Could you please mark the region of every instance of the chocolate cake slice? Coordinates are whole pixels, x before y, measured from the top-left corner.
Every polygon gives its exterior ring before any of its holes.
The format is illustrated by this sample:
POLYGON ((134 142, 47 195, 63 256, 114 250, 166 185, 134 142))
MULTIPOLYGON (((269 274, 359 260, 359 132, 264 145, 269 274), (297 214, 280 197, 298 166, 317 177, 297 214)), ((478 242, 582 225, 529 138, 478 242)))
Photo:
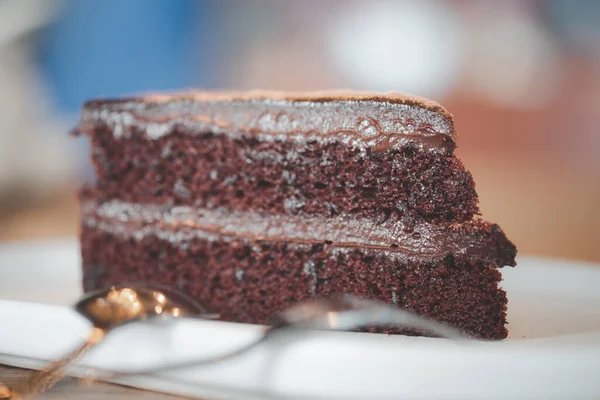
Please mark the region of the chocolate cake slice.
POLYGON ((431 100, 396 94, 379 95, 318 93, 314 94, 248 93, 190 93, 86 102, 76 133, 88 135, 98 181, 82 189, 82 252, 85 291, 131 281, 152 281, 181 289, 229 321, 268 323, 273 315, 292 304, 313 297, 349 293, 386 302, 440 320, 478 338, 499 339, 506 337, 506 295, 499 286, 501 266, 515 266, 516 249, 498 226, 480 219, 473 179, 454 155, 456 137, 451 115, 431 100))

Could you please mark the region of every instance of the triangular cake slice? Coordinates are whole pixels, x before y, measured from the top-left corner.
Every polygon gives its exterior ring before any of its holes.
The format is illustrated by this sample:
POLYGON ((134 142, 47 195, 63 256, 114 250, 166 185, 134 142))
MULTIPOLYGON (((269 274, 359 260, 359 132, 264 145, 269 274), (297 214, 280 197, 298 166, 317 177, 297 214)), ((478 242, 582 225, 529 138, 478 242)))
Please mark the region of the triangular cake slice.
POLYGON ((90 137, 97 181, 82 191, 82 253, 85 291, 128 281, 153 281, 183 290, 229 321, 267 323, 276 312, 313 296, 329 296, 345 293, 376 299, 440 320, 478 338, 499 339, 506 337, 506 293, 499 287, 501 266, 515 266, 516 249, 498 226, 480 219, 473 179, 454 154, 456 136, 451 115, 435 101, 397 94, 316 93, 292 94, 261 92, 236 93, 191 93, 93 101, 86 103, 76 132, 90 137))

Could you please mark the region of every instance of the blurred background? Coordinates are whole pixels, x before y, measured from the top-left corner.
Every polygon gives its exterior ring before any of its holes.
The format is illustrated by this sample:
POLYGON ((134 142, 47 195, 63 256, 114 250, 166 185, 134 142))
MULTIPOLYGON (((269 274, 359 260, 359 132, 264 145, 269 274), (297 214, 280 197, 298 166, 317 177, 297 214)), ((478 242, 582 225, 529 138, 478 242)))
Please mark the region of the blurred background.
POLYGON ((600 0, 435 0, 357 1, 323 0, 282 1, 268 0, 0 0, 0 241, 30 240, 78 235, 77 186, 94 177, 87 160, 88 144, 66 134, 76 124, 81 104, 88 98, 184 88, 305 90, 335 88, 406 92, 433 98, 446 106, 454 115, 459 137, 457 152, 474 176, 484 217, 500 224, 522 253, 600 262, 600 0))

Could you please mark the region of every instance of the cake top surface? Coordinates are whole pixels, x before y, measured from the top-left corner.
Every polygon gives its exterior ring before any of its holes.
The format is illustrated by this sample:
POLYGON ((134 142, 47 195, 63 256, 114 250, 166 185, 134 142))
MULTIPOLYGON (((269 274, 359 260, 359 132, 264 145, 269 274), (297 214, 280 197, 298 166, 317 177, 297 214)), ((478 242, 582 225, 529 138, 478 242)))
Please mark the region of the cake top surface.
POLYGON ((272 102, 284 102, 288 103, 307 102, 317 103, 340 102, 363 102, 368 101, 373 102, 395 104, 405 104, 423 108, 443 115, 450 119, 452 118, 451 114, 440 104, 432 100, 414 95, 395 92, 377 93, 343 90, 333 90, 298 92, 289 92, 262 90, 240 91, 203 91, 192 90, 183 92, 165 93, 149 93, 142 95, 118 98, 96 99, 85 102, 84 108, 94 108, 121 103, 138 103, 157 104, 181 101, 208 102, 261 102, 265 103, 272 102))
POLYGON ((454 139, 455 133, 451 114, 436 102, 415 96, 396 93, 379 94, 347 91, 330 91, 297 93, 262 91, 234 92, 212 92, 191 91, 182 93, 152 94, 114 99, 100 99, 88 101, 84 106, 78 131, 87 132, 91 124, 100 122, 112 128, 116 137, 126 132, 128 127, 135 126, 141 127, 149 138, 157 138, 172 132, 175 126, 182 127, 188 133, 204 133, 208 132, 234 134, 245 133, 275 137, 279 135, 340 139, 350 144, 365 147, 385 148, 413 144, 430 149, 452 151, 455 146, 454 139))

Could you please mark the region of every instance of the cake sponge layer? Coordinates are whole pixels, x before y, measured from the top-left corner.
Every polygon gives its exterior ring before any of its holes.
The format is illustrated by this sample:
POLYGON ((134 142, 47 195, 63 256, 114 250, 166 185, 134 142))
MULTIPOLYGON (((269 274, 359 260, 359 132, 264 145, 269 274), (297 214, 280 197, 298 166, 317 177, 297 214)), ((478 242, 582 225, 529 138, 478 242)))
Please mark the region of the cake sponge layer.
MULTIPOLYGON (((140 238, 84 226, 82 236, 83 278, 86 291, 123 283, 142 281, 169 285, 188 294, 228 321, 266 324, 278 312, 298 302, 317 296, 328 297, 345 293, 386 302, 451 325, 477 338, 500 339, 506 337, 506 295, 499 287, 501 276, 496 267, 477 262, 458 261, 449 255, 442 260, 422 262, 402 260, 387 252, 374 249, 335 248, 326 244, 306 244, 270 241, 252 241, 244 238, 219 240, 196 237, 181 241, 173 241, 150 234, 140 238)), ((415 334, 414 330, 387 330, 383 332, 415 334)))
POLYGON ((466 221, 478 212, 477 199, 472 178, 455 156, 422 151, 409 146, 380 152, 353 148, 337 141, 321 142, 309 140, 300 143, 286 140, 278 141, 262 141, 251 135, 226 136, 210 133, 191 135, 177 131, 154 140, 148 140, 141 131, 126 138, 115 138, 112 132, 98 128, 92 136, 92 159, 96 167, 98 189, 108 197, 132 202, 174 204, 207 207, 225 207, 238 210, 254 210, 293 215, 314 215, 331 216, 346 214, 380 219, 402 219, 407 223, 420 221, 466 221))

